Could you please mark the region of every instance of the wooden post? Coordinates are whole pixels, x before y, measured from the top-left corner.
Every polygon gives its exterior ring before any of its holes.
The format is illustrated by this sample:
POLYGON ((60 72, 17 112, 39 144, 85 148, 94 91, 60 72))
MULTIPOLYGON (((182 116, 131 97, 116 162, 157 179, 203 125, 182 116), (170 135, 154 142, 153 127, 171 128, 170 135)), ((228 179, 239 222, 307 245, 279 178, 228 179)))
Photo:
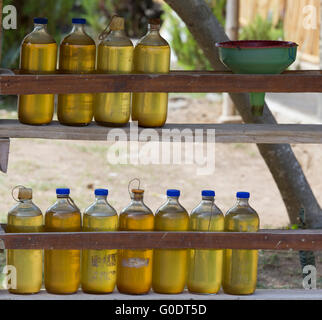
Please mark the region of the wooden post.
MULTIPOLYGON (((320 69, 322 69, 322 0, 320 0, 320 9, 319 7, 320 15, 320 34, 319 39, 320 45, 319 49, 320 61, 320 69)), ((322 93, 320 93, 319 96, 319 100, 318 117, 321 122, 322 120, 322 93)))
MULTIPOLYGON (((238 40, 239 22, 239 0, 227 0, 226 11, 226 23, 225 30, 228 37, 232 40, 238 40)), ((223 93, 223 105, 222 114, 219 120, 222 123, 242 122, 241 117, 237 113, 233 102, 230 98, 229 93, 223 93)))

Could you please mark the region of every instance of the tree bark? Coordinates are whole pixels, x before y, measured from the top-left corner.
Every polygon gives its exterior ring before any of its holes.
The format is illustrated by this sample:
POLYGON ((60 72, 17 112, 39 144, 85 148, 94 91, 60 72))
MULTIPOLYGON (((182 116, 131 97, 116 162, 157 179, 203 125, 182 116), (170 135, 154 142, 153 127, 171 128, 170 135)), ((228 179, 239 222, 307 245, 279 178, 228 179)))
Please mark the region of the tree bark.
MULTIPOLYGON (((278 187, 286 207, 291 224, 298 224, 298 217, 301 208, 304 208, 306 215, 306 223, 309 228, 322 228, 322 211, 303 172, 301 167, 294 154, 289 144, 257 144, 258 148, 268 167, 278 187)), ((218 50, 215 46, 216 42, 220 42, 229 40, 224 30, 204 0, 165 0, 177 13, 185 23, 199 45, 215 70, 226 70, 225 66, 220 62, 218 50)), ((266 104, 264 108, 264 113, 262 117, 256 117, 252 115, 248 94, 230 94, 230 95, 245 123, 268 123, 273 124, 277 123, 266 104)))

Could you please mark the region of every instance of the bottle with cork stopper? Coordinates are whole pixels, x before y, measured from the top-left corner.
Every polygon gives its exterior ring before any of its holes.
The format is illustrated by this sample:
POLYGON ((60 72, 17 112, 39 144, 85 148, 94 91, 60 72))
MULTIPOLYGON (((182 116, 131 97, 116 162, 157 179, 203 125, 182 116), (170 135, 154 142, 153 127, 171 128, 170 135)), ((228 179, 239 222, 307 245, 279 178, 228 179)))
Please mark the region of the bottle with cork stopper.
MULTIPOLYGON (((16 270, 16 284, 11 283, 11 287, 8 289, 10 293, 21 294, 29 294, 38 293, 40 290, 42 285, 43 257, 43 250, 9 249, 7 252, 7 265, 14 266, 16 270)), ((18 202, 8 213, 7 228, 7 233, 26 233, 43 232, 43 216, 41 211, 32 201, 32 189, 19 186, 13 189, 12 194, 14 199, 18 202), (14 197, 13 193, 16 188, 19 188, 18 195, 18 200, 14 197)))
MULTIPOLYGON (((144 250, 118 250, 117 288, 121 293, 130 294, 147 294, 150 290, 152 282, 152 266, 153 250, 148 248, 144 250)), ((151 210, 144 204, 143 200, 144 190, 139 188, 135 189, 132 189, 130 194, 131 198, 131 203, 125 208, 122 211, 119 218, 119 231, 153 231, 154 225, 154 216, 151 210)))
MULTIPOLYGON (((101 40, 98 46, 97 67, 98 73, 121 74, 127 74, 132 72, 133 64, 133 55, 134 47, 131 41, 126 35, 124 29, 124 18, 117 16, 113 16, 110 24, 105 31, 102 32, 99 38, 101 40)), ((98 93, 95 98, 94 117, 95 120, 98 124, 108 126, 123 126, 128 123, 130 116, 131 96, 131 92, 119 92, 115 93, 98 93)))

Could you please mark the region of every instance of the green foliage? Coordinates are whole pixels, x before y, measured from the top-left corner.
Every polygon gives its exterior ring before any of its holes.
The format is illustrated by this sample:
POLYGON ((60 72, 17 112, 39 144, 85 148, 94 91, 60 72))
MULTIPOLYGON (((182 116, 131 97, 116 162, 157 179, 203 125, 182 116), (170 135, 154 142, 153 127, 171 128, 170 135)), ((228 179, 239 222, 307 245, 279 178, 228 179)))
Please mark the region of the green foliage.
POLYGON ((257 15, 254 21, 250 24, 242 28, 240 31, 239 39, 242 40, 279 40, 284 38, 282 22, 281 22, 275 27, 270 19, 264 19, 259 15, 257 15))
MULTIPOLYGON (((164 12, 163 18, 167 23, 168 26, 167 30, 171 37, 170 44, 172 49, 178 58, 178 62, 179 66, 185 69, 189 70, 193 69, 206 70, 211 70, 212 68, 210 63, 188 29, 179 18, 168 5, 163 5, 164 12)), ((218 21, 223 25, 225 24, 225 16, 226 0, 205 0, 211 8, 218 21)))

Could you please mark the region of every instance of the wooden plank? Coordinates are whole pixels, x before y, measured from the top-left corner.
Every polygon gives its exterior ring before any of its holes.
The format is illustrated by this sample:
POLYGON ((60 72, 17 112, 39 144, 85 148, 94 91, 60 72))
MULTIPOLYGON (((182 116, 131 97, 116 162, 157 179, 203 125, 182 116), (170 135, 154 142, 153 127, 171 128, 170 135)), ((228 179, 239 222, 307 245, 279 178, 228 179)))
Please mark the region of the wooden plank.
POLYGON ((23 94, 66 93, 74 93, 123 92, 231 92, 235 93, 246 92, 322 92, 322 71, 290 72, 279 75, 245 75, 217 72, 174 72, 167 74, 93 74, 81 75, 77 74, 31 75, 24 75, 0 76, 0 94, 7 95, 23 94))
POLYGON ((78 232, 72 233, 68 232, 62 233, 55 232, 49 233, 32 233, 0 234, 0 238, 4 243, 6 249, 148 249, 159 248, 176 249, 174 248, 222 249, 226 248, 237 249, 304 250, 322 250, 322 230, 262 230, 256 233, 237 232, 220 232, 216 233, 212 232, 78 232))
POLYGON ((126 126, 121 128, 104 127, 97 125, 93 122, 88 126, 84 127, 76 127, 64 126, 55 121, 46 126, 34 126, 21 124, 18 120, 0 120, 0 137, 3 136, 11 138, 28 138, 51 139, 74 140, 113 141, 139 141, 143 142, 150 141, 184 141, 184 137, 189 133, 197 141, 225 143, 271 143, 318 144, 322 143, 322 125, 310 125, 288 124, 273 125, 269 124, 167 124, 161 128, 155 128, 155 134, 151 136, 151 129, 147 130, 140 127, 136 127, 134 123, 130 123, 126 126))
POLYGON ((257 289, 253 295, 230 295, 224 294, 221 290, 218 294, 212 295, 214 294, 206 295, 188 293, 186 289, 183 293, 178 295, 174 294, 157 294, 152 291, 147 295, 128 295, 119 293, 116 289, 112 294, 89 294, 83 293, 80 289, 77 294, 67 295, 57 295, 48 293, 44 290, 37 294, 31 295, 23 295, 11 294, 4 290, 0 290, 0 300, 127 300, 140 300, 144 301, 148 300, 152 300, 156 301, 161 300, 169 300, 167 301, 176 300, 322 300, 322 290, 318 289, 314 290, 294 289, 257 289))

